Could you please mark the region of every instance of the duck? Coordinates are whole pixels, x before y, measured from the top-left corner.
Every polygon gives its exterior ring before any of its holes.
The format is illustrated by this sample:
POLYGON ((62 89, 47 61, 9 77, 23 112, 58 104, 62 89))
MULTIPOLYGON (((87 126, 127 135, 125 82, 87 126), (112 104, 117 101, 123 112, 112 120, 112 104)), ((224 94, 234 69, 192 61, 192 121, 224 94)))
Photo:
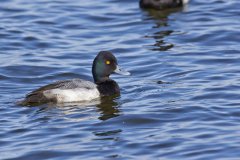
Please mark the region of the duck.
POLYGON ((27 94, 24 99, 21 103, 23 105, 40 104, 52 102, 55 103, 69 103, 74 102, 91 101, 91 100, 106 96, 120 95, 120 89, 117 83, 113 80, 108 77, 114 73, 125 75, 130 75, 130 73, 120 68, 117 60, 113 53, 109 51, 100 51, 93 61, 92 68, 92 73, 94 82, 89 81, 77 78, 74 79, 57 81, 53 83, 43 86, 27 94))
POLYGON ((189 0, 140 0, 139 4, 141 8, 146 9, 151 9, 162 10, 166 9, 173 8, 181 7, 188 3, 189 0))

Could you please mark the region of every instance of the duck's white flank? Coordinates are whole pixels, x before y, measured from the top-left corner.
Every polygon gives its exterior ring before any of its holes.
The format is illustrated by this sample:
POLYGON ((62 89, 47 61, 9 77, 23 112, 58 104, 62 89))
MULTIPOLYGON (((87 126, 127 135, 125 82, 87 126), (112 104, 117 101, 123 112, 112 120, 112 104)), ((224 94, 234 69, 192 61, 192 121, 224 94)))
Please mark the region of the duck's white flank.
POLYGON ((59 103, 76 102, 87 101, 95 99, 100 97, 100 94, 97 88, 93 88, 89 89, 85 88, 78 88, 74 89, 55 89, 47 90, 43 92, 44 96, 45 96, 50 99, 55 98, 56 98, 58 104, 59 103))
POLYGON ((190 0, 183 0, 183 4, 187 4, 189 1, 190 0))

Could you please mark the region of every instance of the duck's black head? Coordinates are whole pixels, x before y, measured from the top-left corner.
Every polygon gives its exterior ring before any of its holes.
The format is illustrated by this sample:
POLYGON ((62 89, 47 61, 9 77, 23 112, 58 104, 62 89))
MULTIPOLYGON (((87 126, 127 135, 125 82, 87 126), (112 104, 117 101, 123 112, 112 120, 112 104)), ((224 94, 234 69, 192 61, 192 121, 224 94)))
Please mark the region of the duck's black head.
POLYGON ((109 80, 109 76, 113 73, 117 73, 125 75, 129 75, 131 73, 122 70, 118 67, 118 63, 116 57, 109 51, 100 51, 96 57, 93 62, 92 68, 92 72, 94 80, 94 82, 98 84, 106 81, 109 80))
POLYGON ((159 10, 171 8, 179 7, 188 2, 188 0, 140 0, 140 2, 139 3, 141 8, 145 8, 145 9, 149 8, 150 10, 150 8, 159 10))

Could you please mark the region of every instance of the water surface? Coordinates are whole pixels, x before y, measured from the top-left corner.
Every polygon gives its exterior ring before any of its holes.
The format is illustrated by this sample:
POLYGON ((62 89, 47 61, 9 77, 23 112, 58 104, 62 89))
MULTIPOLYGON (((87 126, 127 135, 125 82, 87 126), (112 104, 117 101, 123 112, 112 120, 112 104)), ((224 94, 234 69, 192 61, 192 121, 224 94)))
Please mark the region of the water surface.
POLYGON ((138 0, 108 0, 96 1, 74 0, 70 1, 58 0, 51 1, 43 0, 28 1, 20 0, 9 0, 1 3, 0 12, 0 139, 0 151, 1 159, 84 159, 190 159, 238 159, 240 155, 239 139, 240 129, 240 91, 240 51, 239 47, 240 13, 238 0, 227 1, 217 0, 202 1, 198 0, 192 0, 189 5, 181 9, 163 12, 147 11, 141 10, 138 6, 138 0), (111 50, 118 59, 120 65, 131 72, 131 76, 123 76, 113 75, 112 78, 116 80, 121 88, 121 96, 88 103, 82 103, 59 105, 44 105, 36 107, 22 107, 15 104, 17 100, 23 98, 26 93, 43 85, 62 79, 81 78, 92 80, 91 65, 94 58, 100 50, 111 50))

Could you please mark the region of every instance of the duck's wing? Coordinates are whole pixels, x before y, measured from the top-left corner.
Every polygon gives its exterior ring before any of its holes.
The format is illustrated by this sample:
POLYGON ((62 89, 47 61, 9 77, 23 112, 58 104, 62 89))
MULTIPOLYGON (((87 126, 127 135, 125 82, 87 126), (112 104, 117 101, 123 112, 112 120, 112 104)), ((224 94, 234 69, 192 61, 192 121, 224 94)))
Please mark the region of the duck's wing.
POLYGON ((32 95, 42 93, 43 91, 55 89, 72 89, 81 88, 92 89, 96 88, 96 84, 95 84, 92 82, 80 79, 72 79, 70 80, 64 80, 58 81, 54 83, 46 85, 37 89, 33 91, 26 95, 28 96, 25 97, 28 97, 32 95))

